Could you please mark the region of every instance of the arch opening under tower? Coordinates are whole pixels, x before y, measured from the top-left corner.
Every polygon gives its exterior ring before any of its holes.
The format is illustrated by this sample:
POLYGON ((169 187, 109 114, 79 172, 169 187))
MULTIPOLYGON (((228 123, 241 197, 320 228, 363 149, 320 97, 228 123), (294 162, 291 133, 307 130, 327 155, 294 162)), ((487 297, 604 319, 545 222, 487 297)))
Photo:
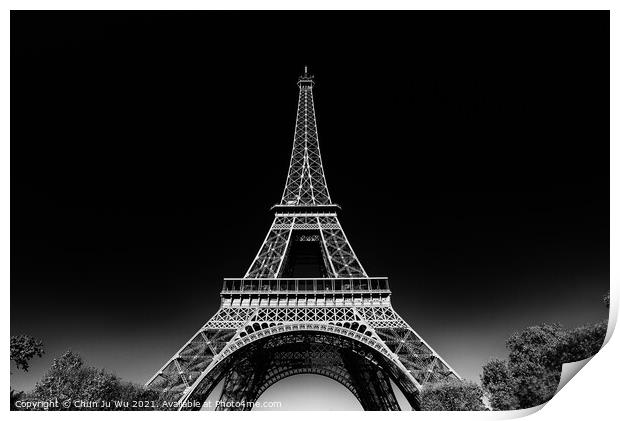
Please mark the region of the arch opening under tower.
POLYGON ((251 410, 254 403, 272 386, 282 380, 292 376, 304 374, 314 374, 327 377, 338 382, 354 395, 364 410, 401 410, 402 396, 414 410, 419 408, 417 387, 403 374, 401 369, 379 352, 366 344, 349 337, 327 332, 296 330, 268 336, 245 345, 228 356, 203 377, 187 396, 187 400, 204 402, 208 399, 214 399, 213 392, 219 383, 224 384, 217 400, 222 405, 220 409, 251 410))

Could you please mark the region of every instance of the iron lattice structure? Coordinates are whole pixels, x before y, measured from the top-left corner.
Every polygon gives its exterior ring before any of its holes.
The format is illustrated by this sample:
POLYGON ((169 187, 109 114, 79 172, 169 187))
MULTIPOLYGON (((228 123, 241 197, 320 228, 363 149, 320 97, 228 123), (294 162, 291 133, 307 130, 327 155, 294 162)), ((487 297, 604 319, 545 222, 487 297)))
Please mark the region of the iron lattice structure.
MULTIPOLYGON (((334 379, 349 389, 367 410, 400 410, 391 385, 396 384, 415 410, 419 408, 419 392, 428 383, 461 379, 458 375, 392 308, 388 278, 368 276, 346 237, 337 215, 339 207, 333 204, 327 187, 319 146, 313 96, 314 80, 306 71, 298 80, 299 96, 293 146, 288 174, 281 202, 273 207, 276 216, 257 254, 243 278, 226 278, 221 293, 221 308, 147 383, 148 387, 161 390, 177 401, 182 410, 184 402, 206 400, 218 384, 223 383, 220 402, 254 402, 270 385, 288 376, 305 373, 319 374, 334 379)), ((220 407, 224 409, 249 408, 241 405, 220 407)))

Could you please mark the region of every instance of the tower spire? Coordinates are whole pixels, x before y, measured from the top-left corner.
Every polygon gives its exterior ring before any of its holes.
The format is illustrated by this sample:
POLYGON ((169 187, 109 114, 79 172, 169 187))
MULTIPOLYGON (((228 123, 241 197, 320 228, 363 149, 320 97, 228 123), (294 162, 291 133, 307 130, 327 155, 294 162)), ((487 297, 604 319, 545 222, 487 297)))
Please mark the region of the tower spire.
POLYGON ((299 96, 293 146, 287 179, 280 206, 319 206, 332 204, 325 178, 319 146, 313 95, 313 89, 314 83, 313 76, 309 75, 307 66, 305 66, 303 75, 298 78, 299 96))

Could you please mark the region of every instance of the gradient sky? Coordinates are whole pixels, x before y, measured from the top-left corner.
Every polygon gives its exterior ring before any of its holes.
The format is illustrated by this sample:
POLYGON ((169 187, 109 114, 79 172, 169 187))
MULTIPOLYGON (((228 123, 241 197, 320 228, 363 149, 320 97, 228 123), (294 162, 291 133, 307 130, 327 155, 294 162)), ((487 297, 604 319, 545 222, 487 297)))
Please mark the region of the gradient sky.
POLYGON ((284 185, 292 142, 297 96, 296 79, 306 64, 316 78, 315 99, 323 161, 332 199, 343 207, 339 216, 350 242, 370 275, 389 276, 395 310, 463 377, 476 381, 488 358, 505 356, 504 342, 514 331, 547 321, 573 327, 608 317, 601 298, 609 289, 609 26, 608 12, 418 13, 121 13, 11 12, 11 334, 27 333, 43 340, 47 353, 26 374, 12 368, 11 383, 15 389, 30 389, 57 356, 70 347, 93 365, 105 368, 132 382, 144 383, 218 309, 222 277, 243 276, 273 219, 268 209, 279 200, 284 185))

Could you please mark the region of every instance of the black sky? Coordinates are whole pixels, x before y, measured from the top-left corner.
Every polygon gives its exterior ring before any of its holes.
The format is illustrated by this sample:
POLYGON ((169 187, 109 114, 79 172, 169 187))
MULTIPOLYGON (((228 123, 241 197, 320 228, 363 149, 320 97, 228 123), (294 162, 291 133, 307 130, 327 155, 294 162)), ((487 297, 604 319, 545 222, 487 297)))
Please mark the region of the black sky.
POLYGON ((27 376, 12 370, 13 386, 29 389, 56 356, 69 347, 81 353, 90 362, 138 383, 147 380, 217 309, 222 277, 243 276, 272 221, 268 208, 280 200, 292 144, 297 95, 296 79, 306 64, 316 77, 315 98, 323 161, 332 199, 342 206, 341 221, 355 251, 370 274, 390 277, 394 307, 462 376, 476 380, 482 364, 491 356, 503 356, 503 341, 518 328, 547 321, 575 326, 607 317, 601 297, 609 288, 609 20, 608 12, 402 13, 62 12, 12 12, 11 25, 11 334, 26 333, 42 338, 48 351, 27 376))

